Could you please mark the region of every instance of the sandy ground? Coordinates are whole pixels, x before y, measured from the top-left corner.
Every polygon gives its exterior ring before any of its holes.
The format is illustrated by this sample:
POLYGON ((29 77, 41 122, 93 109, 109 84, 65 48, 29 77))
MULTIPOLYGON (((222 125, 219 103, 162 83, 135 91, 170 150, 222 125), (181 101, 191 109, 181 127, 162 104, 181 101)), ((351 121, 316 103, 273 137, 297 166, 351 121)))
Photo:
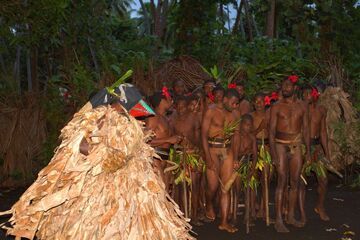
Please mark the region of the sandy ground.
MULTIPOLYGON (((311 183, 307 189, 307 207, 308 223, 304 228, 300 229, 289 227, 291 233, 279 234, 275 232, 273 225, 266 227, 265 223, 261 220, 257 220, 254 227, 252 227, 249 234, 245 234, 245 226, 242 222, 243 215, 240 216, 240 220, 238 224, 239 232, 232 234, 218 230, 217 226, 218 222, 205 224, 203 227, 195 227, 194 230, 197 234, 199 240, 231 239, 242 240, 252 239, 261 240, 320 240, 324 239, 329 240, 350 240, 360 239, 360 191, 340 186, 335 182, 330 184, 326 205, 331 219, 329 222, 322 222, 313 210, 316 200, 316 184, 311 183)), ((9 209, 13 203, 17 200, 25 189, 0 189, 0 212, 9 209)), ((0 239, 13 239, 10 237, 5 237, 4 231, 0 231, 0 239)), ((270 198, 270 209, 273 213, 273 195, 270 198)), ((4 222, 8 218, 0 218, 0 222, 4 222)), ((272 186, 271 193, 275 192, 272 186)))

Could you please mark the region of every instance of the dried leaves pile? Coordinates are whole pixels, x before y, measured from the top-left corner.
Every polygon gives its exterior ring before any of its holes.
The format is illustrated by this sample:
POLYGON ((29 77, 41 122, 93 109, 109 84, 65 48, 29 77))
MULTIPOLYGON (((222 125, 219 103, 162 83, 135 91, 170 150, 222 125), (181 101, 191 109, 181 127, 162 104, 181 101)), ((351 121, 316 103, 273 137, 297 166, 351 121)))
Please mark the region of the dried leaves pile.
POLYGON ((360 143, 360 125, 356 115, 356 111, 349 98, 349 95, 340 88, 336 87, 328 87, 320 97, 320 103, 327 108, 327 117, 326 122, 328 127, 329 147, 331 155, 331 161, 333 166, 338 170, 342 169, 355 160, 360 158, 360 152, 357 150, 360 143))
POLYGON ((134 85, 138 86, 145 94, 150 95, 155 91, 161 89, 162 86, 166 86, 171 87, 175 81, 179 80, 183 80, 187 89, 190 90, 194 88, 198 87, 202 85, 204 81, 210 79, 210 76, 204 71, 202 66, 199 61, 189 56, 183 55, 168 61, 161 65, 160 67, 153 70, 153 65, 149 66, 149 70, 146 76, 147 77, 143 76, 135 71, 135 73, 133 81, 134 85))
POLYGON ((35 235, 40 239, 178 239, 192 239, 189 233, 190 227, 178 207, 166 193, 164 184, 154 172, 151 163, 154 150, 144 142, 145 137, 139 122, 126 114, 122 114, 109 107, 101 107, 88 111, 79 111, 61 132, 62 141, 49 165, 40 172, 37 179, 26 191, 8 213, 12 214, 10 221, 11 227, 7 229, 7 233, 11 235, 33 239, 35 235), (90 145, 89 155, 85 156, 78 150, 84 137, 90 145))
POLYGON ((35 157, 39 156, 42 150, 43 144, 46 138, 46 122, 44 114, 41 108, 37 102, 37 97, 33 95, 26 95, 20 100, 16 101, 17 98, 9 97, 9 99, 0 99, 0 164, 3 167, 0 169, 1 183, 2 186, 10 187, 27 184, 28 182, 33 180, 32 173, 33 169, 39 168, 39 163, 33 161, 35 157))

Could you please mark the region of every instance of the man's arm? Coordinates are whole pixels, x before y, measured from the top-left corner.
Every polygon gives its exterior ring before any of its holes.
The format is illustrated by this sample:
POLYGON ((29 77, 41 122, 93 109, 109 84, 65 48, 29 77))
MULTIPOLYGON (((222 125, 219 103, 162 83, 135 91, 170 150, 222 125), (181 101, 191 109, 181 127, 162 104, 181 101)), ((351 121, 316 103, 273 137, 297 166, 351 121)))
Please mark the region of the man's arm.
MULTIPOLYGON (((167 143, 172 144, 178 143, 181 139, 181 137, 175 135, 175 136, 166 137, 162 138, 154 138, 148 143, 153 147, 157 147, 167 143)), ((155 132, 156 135, 156 129, 157 121, 153 117, 151 118, 147 118, 145 121, 146 127, 151 130, 155 132)))
POLYGON ((325 155, 328 160, 330 160, 330 154, 328 146, 328 142, 327 127, 326 121, 327 113, 326 109, 323 109, 323 112, 321 122, 320 136, 321 144, 324 150, 325 155))
MULTIPOLYGON (((234 133, 231 140, 231 149, 233 153, 233 157, 236 162, 238 160, 240 141, 240 123, 238 123, 235 128, 234 133)), ((240 112, 236 110, 233 113, 235 117, 236 121, 240 121, 240 112)))
POLYGON ((309 109, 308 104, 303 103, 304 112, 303 117, 303 135, 305 143, 306 149, 306 159, 307 161, 311 161, 310 146, 310 132, 309 123, 310 119, 309 114, 309 109))
POLYGON ((277 106, 273 105, 270 110, 270 114, 269 135, 269 141, 271 156, 274 162, 276 163, 278 159, 277 158, 275 147, 275 138, 277 122, 277 106))
POLYGON ((208 130, 209 130, 212 118, 212 110, 210 109, 208 109, 205 113, 203 117, 201 131, 201 139, 202 145, 206 160, 206 163, 209 168, 210 168, 214 167, 210 165, 212 165, 212 161, 209 148, 208 141, 208 130))

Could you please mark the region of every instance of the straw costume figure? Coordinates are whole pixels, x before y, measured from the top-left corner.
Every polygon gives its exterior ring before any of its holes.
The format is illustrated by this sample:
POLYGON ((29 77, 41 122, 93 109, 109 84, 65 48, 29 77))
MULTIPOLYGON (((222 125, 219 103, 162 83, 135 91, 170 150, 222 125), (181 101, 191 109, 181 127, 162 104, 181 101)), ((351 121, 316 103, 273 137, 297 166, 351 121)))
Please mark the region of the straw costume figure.
POLYGON ((135 88, 128 84, 124 84, 116 87, 120 98, 116 103, 108 104, 112 97, 109 90, 100 92, 90 101, 91 109, 88 104, 76 114, 70 122, 61 131, 61 136, 62 141, 50 163, 40 171, 37 179, 25 192, 20 199, 6 214, 11 214, 10 225, 3 225, 7 230, 7 234, 18 237, 45 239, 177 239, 193 239, 189 233, 191 227, 178 207, 166 192, 164 184, 155 173, 151 164, 155 150, 145 143, 148 136, 144 133, 141 125, 130 113, 138 116, 152 114, 152 110, 141 100, 141 96, 135 88))

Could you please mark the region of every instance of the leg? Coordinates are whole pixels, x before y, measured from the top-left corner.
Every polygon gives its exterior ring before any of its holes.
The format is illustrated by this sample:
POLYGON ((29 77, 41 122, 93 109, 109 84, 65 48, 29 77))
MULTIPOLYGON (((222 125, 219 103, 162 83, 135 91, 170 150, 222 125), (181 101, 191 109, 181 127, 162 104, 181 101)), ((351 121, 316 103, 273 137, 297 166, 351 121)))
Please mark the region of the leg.
POLYGON ((325 210, 324 203, 327 190, 327 186, 328 180, 326 175, 324 176, 317 176, 318 182, 318 190, 317 188, 318 194, 318 199, 317 204, 315 208, 315 212, 319 214, 320 218, 324 221, 329 221, 330 219, 325 210))
POLYGON ((198 226, 202 225, 200 221, 198 219, 198 207, 200 191, 200 173, 196 170, 191 172, 192 186, 192 196, 191 200, 192 208, 191 216, 193 224, 197 226, 198 226))
POLYGON ((219 185, 219 164, 218 153, 218 149, 213 148, 209 150, 213 161, 215 162, 214 167, 215 168, 211 168, 207 167, 206 172, 207 181, 206 202, 206 217, 211 221, 215 220, 216 215, 214 210, 213 201, 218 189, 219 185))
POLYGON ((303 227, 304 225, 295 219, 295 207, 297 203, 299 184, 300 176, 303 164, 301 149, 300 147, 297 147, 294 151, 292 158, 290 161, 289 168, 290 187, 289 200, 289 202, 288 223, 297 227, 303 227))
POLYGON ((305 202, 306 191, 306 187, 304 182, 302 181, 304 180, 300 180, 299 190, 298 194, 299 202, 299 207, 301 219, 300 221, 305 227, 306 221, 305 202))
MULTIPOLYGON (((237 229, 229 224, 228 221, 228 216, 230 205, 230 195, 229 191, 221 191, 220 203, 221 215, 221 222, 219 226, 219 230, 224 230, 232 233, 237 231, 237 229)), ((230 178, 233 172, 233 165, 234 167, 232 155, 229 151, 227 155, 227 156, 223 161, 220 171, 220 176, 222 183, 226 183, 230 178)))
POLYGON ((276 152, 278 159, 276 159, 276 165, 277 177, 278 177, 276 190, 275 197, 275 203, 276 221, 274 226, 277 232, 289 232, 289 231, 285 226, 283 222, 282 214, 283 200, 283 195, 285 186, 287 181, 287 177, 288 163, 286 151, 285 146, 280 144, 276 144, 275 147, 276 152))

